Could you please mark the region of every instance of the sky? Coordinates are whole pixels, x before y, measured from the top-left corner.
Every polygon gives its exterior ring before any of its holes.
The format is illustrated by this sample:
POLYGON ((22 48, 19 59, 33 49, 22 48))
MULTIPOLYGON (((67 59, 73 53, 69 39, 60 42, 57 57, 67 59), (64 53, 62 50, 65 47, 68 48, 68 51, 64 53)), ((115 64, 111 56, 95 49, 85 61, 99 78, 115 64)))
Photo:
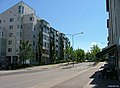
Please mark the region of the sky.
MULTIPOLYGON (((108 37, 107 30, 106 21, 108 17, 107 15, 106 8, 105 0, 22 0, 31 7, 36 11, 36 15, 50 23, 51 27, 52 27, 65 34, 74 34, 84 32, 83 34, 75 35, 74 38, 74 49, 76 49, 80 48, 85 50, 86 51, 91 49, 89 48, 93 45, 98 44, 99 48, 103 48, 107 46, 107 35, 108 37)), ((21 0, 0 0, 0 13, 4 12, 4 11, 21 1, 21 0)), ((70 40, 72 45, 72 36, 68 35, 66 35, 70 40)))

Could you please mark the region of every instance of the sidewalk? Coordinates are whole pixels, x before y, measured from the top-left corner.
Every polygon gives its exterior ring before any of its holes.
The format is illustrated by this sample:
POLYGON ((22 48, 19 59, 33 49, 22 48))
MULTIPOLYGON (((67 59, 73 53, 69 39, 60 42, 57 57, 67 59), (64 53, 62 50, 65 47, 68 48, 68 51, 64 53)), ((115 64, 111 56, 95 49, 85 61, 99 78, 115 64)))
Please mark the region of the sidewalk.
POLYGON ((105 79, 100 79, 98 75, 98 72, 95 72, 95 74, 93 74, 90 78, 89 82, 83 87, 86 88, 119 88, 120 84, 118 80, 114 80, 110 79, 109 80, 105 79))
POLYGON ((112 78, 109 79, 99 78, 99 71, 96 71, 94 74, 93 73, 89 79, 89 82, 82 88, 120 88, 120 81, 119 80, 111 79, 112 78))

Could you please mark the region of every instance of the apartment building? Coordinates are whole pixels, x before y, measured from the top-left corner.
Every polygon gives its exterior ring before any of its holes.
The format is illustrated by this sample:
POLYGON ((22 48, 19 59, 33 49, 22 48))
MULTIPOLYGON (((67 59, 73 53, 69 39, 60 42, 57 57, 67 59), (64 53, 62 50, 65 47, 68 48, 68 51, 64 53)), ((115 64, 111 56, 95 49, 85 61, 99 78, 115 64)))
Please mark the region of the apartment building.
POLYGON ((29 6, 23 2, 22 1, 20 2, 6 11, 0 14, 0 25, 1 31, 0 29, 1 37, 0 35, 1 45, 1 50, 0 57, 1 55, 0 61, 2 66, 9 64, 13 64, 13 63, 17 62, 19 55, 19 51, 20 41, 29 41, 29 42, 32 46, 33 51, 35 52, 37 46, 38 36, 39 32, 42 31, 43 37, 43 52, 42 57, 43 57, 42 61, 43 63, 47 63, 49 56, 49 30, 50 26, 49 23, 44 20, 41 19, 35 15, 35 11, 29 6), (4 43, 4 46, 2 46, 3 45, 4 43))
MULTIPOLYGON (((55 47, 54 47, 56 52, 56 56, 58 56, 61 57, 59 53, 62 52, 58 49, 61 49, 60 41, 62 41, 63 40, 61 36, 59 36, 60 34, 60 32, 52 28, 48 22, 43 19, 42 19, 37 16, 36 17, 35 11, 30 6, 26 4, 22 1, 21 1, 7 10, 0 14, 0 67, 7 67, 12 64, 18 63, 19 61, 19 56, 20 48, 19 50, 20 42, 21 41, 30 41, 28 42, 32 45, 32 49, 34 53, 38 52, 38 40, 40 31, 42 33, 41 38, 42 36, 42 56, 41 63, 44 64, 49 64, 51 59, 50 58, 50 51, 51 47, 50 47, 52 39, 54 39, 54 43, 55 47), (51 36, 52 34, 53 32, 53 36, 51 36)), ((31 61, 32 64, 36 64, 40 62, 39 61, 37 57, 31 61)), ((56 57, 56 58, 57 59, 59 57, 56 57)), ((27 62, 30 63, 30 61, 27 62)))
MULTIPOLYGON (((51 35, 50 39, 51 43, 50 44, 51 48, 50 48, 52 52, 50 53, 53 53, 53 51, 56 57, 53 57, 57 60, 61 60, 66 59, 66 55, 65 51, 66 51, 69 46, 70 48, 70 43, 69 39, 64 35, 66 34, 61 33, 55 29, 51 27, 50 30, 50 35, 51 35)), ((52 58, 51 57, 51 59, 52 59, 52 58)))
MULTIPOLYGON (((0 25, 1 31, 0 29, 1 37, 0 35, 1 45, 1 53, 0 57, 1 55, 0 61, 1 59, 0 63, 1 61, 1 66, 9 65, 9 63, 15 63, 18 58, 19 50, 20 40, 21 40, 25 37, 23 33, 24 33, 25 29, 24 31, 26 25, 24 24, 28 23, 26 24, 31 24, 30 26, 33 26, 33 21, 28 19, 27 20, 25 15, 27 14, 31 19, 33 16, 34 13, 35 15, 35 11, 27 5, 25 3, 21 2, 20 2, 4 12, 0 14, 0 25), (4 43, 4 47, 3 45, 4 43)), ((33 31, 29 31, 25 33, 31 32, 33 31)), ((24 34, 27 35, 29 34, 24 34)), ((31 28, 33 27, 29 27, 31 28)))

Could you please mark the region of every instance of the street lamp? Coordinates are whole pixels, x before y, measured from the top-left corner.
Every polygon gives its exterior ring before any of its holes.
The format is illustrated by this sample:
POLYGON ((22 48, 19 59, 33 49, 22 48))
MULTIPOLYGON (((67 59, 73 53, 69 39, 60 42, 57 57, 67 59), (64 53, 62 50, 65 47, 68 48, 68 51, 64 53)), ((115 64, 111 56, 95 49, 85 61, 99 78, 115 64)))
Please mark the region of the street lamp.
POLYGON ((74 68, 74 36, 77 35, 85 33, 83 32, 79 32, 81 33, 69 34, 65 34, 67 35, 71 35, 72 37, 72 56, 73 66, 74 68))

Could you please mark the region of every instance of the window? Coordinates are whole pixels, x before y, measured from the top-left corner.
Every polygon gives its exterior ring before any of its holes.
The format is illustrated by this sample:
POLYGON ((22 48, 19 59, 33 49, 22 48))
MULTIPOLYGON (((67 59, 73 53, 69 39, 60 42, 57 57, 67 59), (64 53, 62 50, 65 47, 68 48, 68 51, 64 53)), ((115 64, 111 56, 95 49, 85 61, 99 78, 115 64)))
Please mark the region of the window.
POLYGON ((4 21, 5 23, 5 20, 4 21))
POLYGON ((35 46, 35 41, 33 41, 33 46, 35 46))
POLYGON ((12 37, 13 35, 13 33, 9 33, 9 37, 12 37))
POLYGON ((1 19, 0 22, 1 24, 1 19))
POLYGON ((12 44, 12 40, 9 40, 8 43, 10 46, 12 44))
POLYGON ((2 37, 4 33, 2 31, 2 37))
POLYGON ((13 22, 15 20, 12 18, 10 18, 10 22, 13 22))
POLYGON ((1 30, 1 25, 0 28, 1 30))
POLYGON ((13 25, 11 25, 10 24, 9 29, 13 29, 13 25))
POLYGON ((24 12, 24 7, 23 6, 19 6, 18 9, 18 13, 19 13, 23 14, 24 12))
POLYGON ((21 30, 23 28, 22 24, 21 26, 21 30))
POLYGON ((8 48, 8 52, 12 52, 12 48, 8 48))
POLYGON ((33 35, 33 38, 35 38, 35 35, 33 35))
POLYGON ((22 6, 17 7, 20 9, 21 9, 22 6))
POLYGON ((35 26, 34 28, 34 32, 36 30, 35 26))
POLYGON ((32 17, 30 17, 30 21, 32 21, 32 17))

